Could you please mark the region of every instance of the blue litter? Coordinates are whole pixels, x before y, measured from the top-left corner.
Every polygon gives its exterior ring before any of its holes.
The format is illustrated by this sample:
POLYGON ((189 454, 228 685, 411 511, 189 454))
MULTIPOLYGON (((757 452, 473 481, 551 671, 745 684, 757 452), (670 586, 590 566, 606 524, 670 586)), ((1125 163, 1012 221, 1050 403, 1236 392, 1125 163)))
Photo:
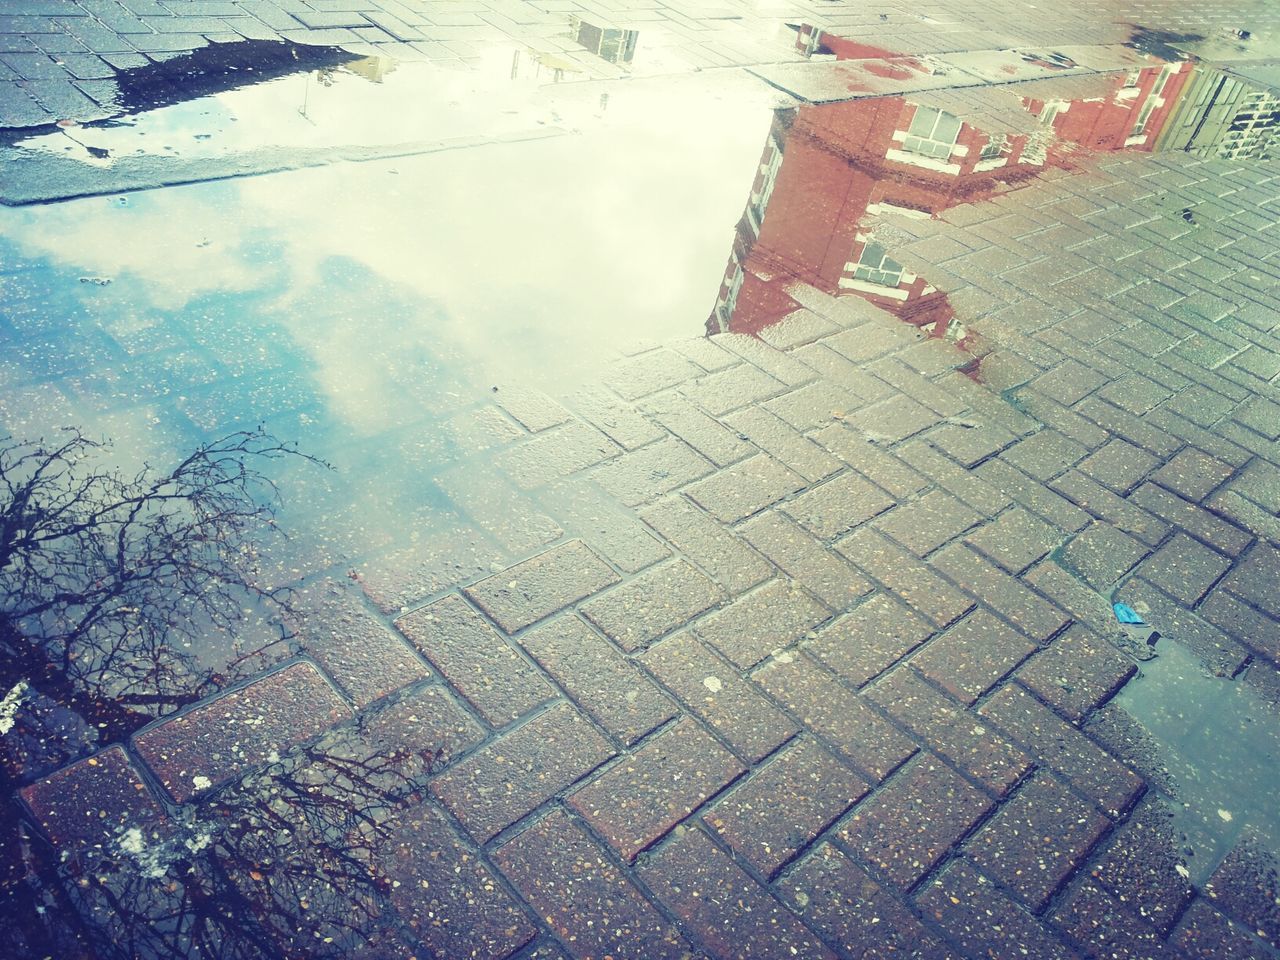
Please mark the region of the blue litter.
POLYGON ((1121 603, 1115 603, 1113 607, 1116 618, 1122 624, 1145 625, 1145 621, 1128 605, 1121 603))

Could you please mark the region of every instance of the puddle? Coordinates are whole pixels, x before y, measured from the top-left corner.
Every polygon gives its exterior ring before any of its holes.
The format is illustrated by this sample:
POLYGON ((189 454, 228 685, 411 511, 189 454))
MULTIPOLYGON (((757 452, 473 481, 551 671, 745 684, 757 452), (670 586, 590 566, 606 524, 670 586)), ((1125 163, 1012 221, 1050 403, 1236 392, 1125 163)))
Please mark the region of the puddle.
POLYGON ((1175 812, 1174 826, 1185 837, 1187 864, 1193 884, 1202 885, 1248 828, 1274 851, 1280 853, 1280 718, 1244 684, 1213 675, 1190 651, 1168 637, 1158 642, 1154 659, 1142 663, 1140 672, 1120 692, 1113 702, 1135 718, 1150 733, 1177 792, 1170 805, 1175 812))

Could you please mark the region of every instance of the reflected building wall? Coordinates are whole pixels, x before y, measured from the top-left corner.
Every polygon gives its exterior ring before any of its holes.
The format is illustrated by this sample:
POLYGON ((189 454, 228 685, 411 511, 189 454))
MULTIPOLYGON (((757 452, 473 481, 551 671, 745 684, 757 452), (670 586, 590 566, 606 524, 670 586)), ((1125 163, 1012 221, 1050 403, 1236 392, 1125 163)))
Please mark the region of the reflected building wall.
POLYGON ((1159 140, 1159 149, 1182 150, 1199 156, 1227 159, 1270 159, 1280 155, 1280 92, 1271 86, 1235 76, 1207 65, 1196 65, 1190 72, 1185 93, 1180 99, 1159 140))

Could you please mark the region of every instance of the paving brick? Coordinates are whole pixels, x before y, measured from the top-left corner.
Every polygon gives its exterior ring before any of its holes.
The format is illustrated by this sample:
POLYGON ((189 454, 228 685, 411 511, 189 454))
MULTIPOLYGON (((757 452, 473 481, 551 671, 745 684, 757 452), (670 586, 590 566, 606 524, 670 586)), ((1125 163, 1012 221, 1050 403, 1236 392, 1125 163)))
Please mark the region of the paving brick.
POLYGON ((838 472, 842 465, 838 459, 804 436, 778 417, 761 407, 751 406, 725 417, 725 424, 811 483, 819 481, 838 472))
POLYGON ((724 608, 698 621, 692 629, 698 637, 714 646, 727 658, 740 668, 749 669, 773 652, 791 645, 829 617, 829 611, 787 578, 778 578, 739 598, 724 608))
POLYGON ((1150 553, 1145 545, 1107 523, 1095 521, 1071 539, 1057 556, 1058 562, 1098 592, 1108 593, 1150 553))
POLYGON ((1045 556, 1061 542, 1062 534, 1052 526, 1040 520, 1021 507, 1015 507, 969 534, 966 542, 1011 574, 1018 575, 1045 556))
POLYGON ((983 871, 1009 888, 1033 911, 1040 910, 1082 863, 1109 825, 1108 820, 1049 775, 1040 773, 1022 786, 992 817, 964 847, 983 871))
POLYGON ((771 877, 865 794, 869 784, 811 739, 803 739, 790 746, 716 804, 702 819, 764 877, 771 877))
POLYGON ((1220 630, 1272 663, 1280 665, 1280 624, 1221 589, 1212 593, 1196 611, 1203 620, 1220 630))
POLYGON ((690 945, 643 896, 627 876, 609 858, 607 852, 562 810, 553 810, 547 817, 501 846, 493 857, 501 870, 577 959, 630 955, 659 959, 680 960, 689 956, 690 945))
POLYGON ((482 860, 458 838, 441 813, 429 803, 419 803, 398 814, 385 828, 387 833, 375 853, 375 869, 391 885, 390 898, 406 922, 436 955, 501 960, 533 938, 536 930, 482 860))
POLYGON ((497 461, 521 489, 530 490, 599 463, 619 453, 620 448, 594 427, 577 420, 572 420, 534 435, 526 442, 510 447, 497 456, 497 461))
POLYGON ((939 627, 944 627, 964 614, 972 605, 972 599, 941 579, 919 560, 872 530, 862 529, 840 539, 836 548, 861 569, 875 578, 906 604, 939 627))
POLYGON ((479 842, 486 841, 598 767, 615 753, 606 740, 568 704, 560 703, 485 746, 437 777, 431 784, 431 793, 457 817, 465 829, 479 842))
POLYGON ((786 385, 751 364, 741 364, 722 371, 711 373, 681 387, 682 392, 713 416, 720 416, 732 410, 776 396, 786 391, 786 385))
POLYGON ((1095 397, 1090 397, 1075 407, 1075 411, 1119 439, 1110 440, 1102 449, 1123 443, 1124 456, 1120 455, 1118 451, 1107 455, 1094 468, 1098 475, 1094 478, 1117 492, 1123 492, 1122 484, 1147 467, 1152 467, 1173 455, 1180 446, 1180 442, 1146 420, 1135 416, 1095 397))
POLYGON ((164 829, 167 818, 162 808, 145 784, 122 747, 116 744, 91 757, 81 760, 23 788, 20 793, 38 823, 60 853, 70 858, 113 841, 124 831, 137 828, 145 835, 164 829))
POLYGON ((1021 581, 1009 576, 965 545, 957 543, 938 551, 932 558, 934 569, 943 574, 965 591, 973 595, 1014 626, 1038 642, 1042 642, 1056 633, 1069 622, 1069 617, 1026 587, 1021 581))
POLYGON ((209 789, 233 779, 351 715, 351 711, 321 674, 310 663, 296 663, 153 726, 134 736, 134 747, 176 802, 184 802, 209 789))
POLYGON ((1212 907, 1202 898, 1193 903, 1180 922, 1178 928, 1170 938, 1170 942, 1180 957, 1208 960, 1262 960, 1272 954, 1245 925, 1236 923, 1212 907))
POLYGON ((450 596, 401 618, 395 624, 464 698, 494 727, 501 727, 552 698, 555 692, 535 667, 527 661, 472 608, 460 597, 450 596))
POLYGON ((1213 585, 1231 566, 1231 561, 1183 534, 1179 533, 1137 567, 1137 573, 1188 606, 1193 606, 1210 590, 1213 585))
POLYGON ((774 512, 769 512, 744 524, 741 531, 746 540, 775 565, 833 610, 843 609, 872 590, 871 584, 843 559, 784 516, 774 512))
POLYGON ((942 417, 919 403, 904 396, 894 396, 878 402, 846 416, 844 421, 874 441, 880 443, 894 443, 919 433, 937 424, 942 417))
POLYGON ((601 776, 569 797, 569 803, 628 862, 674 828, 677 824, 744 772, 743 766, 694 721, 686 717, 649 740, 601 776))
POLYGON ((1163 487, 1193 502, 1199 503, 1235 473, 1235 467, 1192 447, 1186 447, 1151 475, 1152 479, 1163 487))
POLYGON ((640 868, 640 876, 661 900, 680 918, 698 941, 715 957, 742 960, 768 960, 789 956, 835 960, 835 955, 812 933, 698 829, 688 830, 676 837, 640 868))
POLYGON ((510 554, 518 556, 533 552, 560 538, 564 532, 561 526, 543 513, 528 499, 487 471, 469 462, 437 473, 433 481, 456 507, 468 517, 472 525, 480 527, 510 554))
POLYGON ((806 485, 803 478, 773 458, 762 454, 718 471, 714 474, 689 486, 686 491, 689 497, 721 521, 735 523, 757 513, 766 507, 803 489, 806 485))
POLYGON ((912 657, 910 662, 917 670, 960 702, 970 705, 1010 672, 1037 648, 1029 639, 983 610, 977 610, 936 638, 912 657))
POLYGON ((602 381, 624 399, 633 400, 693 379, 703 372, 700 368, 674 351, 662 347, 615 363, 602 381))
POLYGON ((864 436, 842 424, 835 424, 812 435, 814 439, 828 450, 878 485, 896 499, 903 500, 926 489, 930 482, 891 453, 883 450, 864 436))
POLYGON ((750 683, 739 677, 733 668, 688 634, 680 634, 652 648, 643 658, 643 663, 697 715, 725 739, 738 755, 749 762, 755 762, 766 756, 797 732, 798 726, 772 704, 750 683))
POLYGON ((576 617, 568 616, 549 622, 522 635, 519 642, 594 720, 629 745, 676 715, 676 707, 663 693, 612 646, 576 617))
POLYGON ((536 433, 569 420, 568 411, 560 404, 541 392, 517 387, 507 387, 493 397, 497 403, 530 432, 536 433))
POLYGON ((959 705, 931 687, 914 670, 904 666, 896 669, 867 689, 866 696, 927 744, 929 748, 971 775, 998 796, 1003 796, 1017 783, 1031 766, 1031 758, 1020 749, 992 732, 959 705))
POLYGON ((858 686, 863 685, 887 669, 934 634, 936 628, 884 593, 878 593, 819 631, 804 644, 804 649, 819 659, 838 675, 858 686))
POLYGON ((1051 484, 1055 489, 1095 516, 1110 523, 1122 532, 1128 533, 1150 546, 1158 545, 1169 533, 1168 525, 1131 502, 1117 496, 1076 471, 1071 471, 1051 484))
POLYGON ((597 467, 593 472, 594 479, 609 493, 627 506, 633 507, 652 500, 713 472, 713 465, 679 440, 669 437, 658 442, 637 449, 597 467))
POLYGON ((374 711, 361 714, 359 720, 359 738, 375 752, 383 755, 398 750, 427 751, 433 768, 447 766, 459 755, 485 738, 486 732, 480 723, 471 717, 449 692, 439 684, 420 687, 379 705, 374 711))
POLYGON ((578 540, 555 547, 465 589, 466 594, 505 630, 512 633, 541 619, 618 581, 618 575, 578 540))
POLYGON ((1045 428, 1013 445, 1000 454, 1000 458, 1022 471, 1041 481, 1047 481, 1071 468, 1090 453, 1088 448, 1054 429, 1045 428))
POLYGON ((640 574, 610 591, 593 598, 580 608, 583 614, 627 652, 633 652, 680 627, 721 600, 724 594, 720 587, 684 560, 677 559, 640 574))
POLYGON ((782 506, 782 510, 816 536, 824 540, 831 540, 893 507, 894 501, 880 489, 855 472, 848 471, 824 483, 814 485, 782 506))
POLYGON ((575 393, 570 401, 575 409, 585 419, 626 450, 635 450, 662 438, 666 433, 637 411, 631 404, 619 401, 610 394, 600 388, 588 388, 575 393))
POLYGON ((1178 871, 1179 866, 1185 871, 1183 854, 1179 851, 1179 834, 1174 825, 1172 811, 1161 801, 1152 797, 1145 800, 1107 845, 1105 850, 1093 857, 1090 872, 1095 881, 1166 936, 1195 890, 1178 871))
POLYGON ((924 556, 961 534, 983 518, 960 501, 935 489, 915 501, 900 505, 875 523, 875 527, 909 549, 918 556, 924 556))
POLYGON ((331 580, 309 589, 303 603, 307 606, 300 623, 303 647, 352 699, 358 709, 431 673, 402 639, 375 618, 356 597, 331 580))
POLYGON ((1115 595, 1115 600, 1130 606, 1151 624, 1158 625, 1160 632, 1175 637, 1193 651, 1216 675, 1226 677, 1234 676, 1249 656, 1248 651, 1239 641, 1169 597, 1156 587, 1143 579, 1135 577, 1129 580, 1115 595))
POLYGON ((837 680, 804 655, 783 654, 769 662, 754 675, 755 682, 792 713, 810 730, 825 738, 830 745, 877 781, 882 781, 918 749, 915 743, 885 720, 860 697, 839 684, 837 680))
POLYGON ((1113 439, 1079 463, 1077 470, 1123 496, 1135 487, 1158 466, 1159 461, 1148 453, 1123 440, 1113 439))
POLYGON ((1218 909, 1246 924, 1273 947, 1280 942, 1280 858, 1261 837, 1247 829, 1237 844, 1214 872, 1202 891, 1218 909))
POLYGON ((969 955, 994 960, 1017 956, 1041 960, 1073 960, 1075 954, 1050 930, 998 891, 988 879, 962 860, 956 860, 940 875, 925 885, 915 899, 922 911, 936 922, 962 946, 969 955))
POLYGON ((1048 397, 1065 406, 1070 407, 1107 382, 1107 377, 1073 359, 1068 360, 1032 381, 1030 388, 1048 397))
POLYGON ((1144 484, 1130 496, 1132 501, 1172 526, 1178 528, 1228 556, 1236 557, 1252 543, 1253 538, 1250 534, 1204 509, 1177 496, 1154 484, 1144 484))
POLYGON ((540 500, 557 517, 571 536, 580 538, 601 556, 625 573, 635 573, 669 557, 672 552, 648 531, 632 512, 623 508, 590 480, 579 476, 555 482, 542 490, 540 500))
POLYGON ((1133 663, 1120 654, 1103 639, 1076 623, 1017 671, 1018 678, 1043 700, 1072 719, 1079 720, 1088 712, 1111 697, 1136 670, 1133 663))
POLYGON ((731 594, 741 593, 766 580, 772 573, 772 567, 745 542, 697 507, 680 497, 672 497, 641 511, 641 518, 678 550, 704 570, 731 594))
MULTIPOLYGON (((802 358, 808 365, 822 371, 832 371, 832 363, 838 364, 839 373, 834 376, 827 372, 828 378, 795 389, 764 402, 761 406, 798 431, 807 432, 832 425, 834 421, 841 421, 851 412, 865 407, 871 400, 880 398, 892 392, 889 387, 850 365, 848 361, 821 345, 814 345, 814 349, 820 351, 819 360, 826 357, 826 362, 815 362, 813 353, 806 353, 802 358)), ((801 358, 801 351, 794 354, 801 358)))
POLYGON ((899 457, 930 478, 935 484, 965 503, 984 517, 994 517, 1013 502, 1010 496, 984 478, 980 469, 970 470, 960 467, 927 442, 917 440, 909 443, 895 451, 899 457))
POLYGON ((642 409, 664 427, 718 467, 727 466, 757 452, 753 446, 679 394, 668 392, 650 399, 642 405, 642 409))
POLYGON ((1246 558, 1243 563, 1237 565, 1222 583, 1227 590, 1273 617, 1280 618, 1280 596, 1275 589, 1275 584, 1280 581, 1280 550, 1268 544, 1259 544, 1246 558))
POLYGON ((927 754, 919 757, 876 793, 859 804, 839 828, 839 837, 866 861, 879 869, 897 889, 908 890, 933 868, 992 807, 992 801, 935 758, 927 754))
POLYGON ((797 386, 815 379, 812 371, 787 353, 771 345, 762 338, 740 334, 728 333, 712 336, 712 342, 740 356, 748 362, 758 367, 789 386, 797 386))
POLYGON ((1053 922, 1080 944, 1087 956, 1113 958, 1117 960, 1156 960, 1172 956, 1157 932, 1111 898, 1099 887, 1091 882, 1082 884, 1056 908, 1053 914, 1053 922))
POLYGON ((1027 475, 996 458, 985 463, 976 468, 975 474, 1001 490, 1019 504, 1046 522, 1068 533, 1082 529, 1090 520, 1089 514, 1059 494, 1035 481, 1027 475))
POLYGON ((795 911, 840 948, 857 960, 873 960, 877 958, 910 957, 916 960, 954 960, 958 955, 922 924, 906 906, 833 845, 823 842, 778 884, 784 896, 795 911))

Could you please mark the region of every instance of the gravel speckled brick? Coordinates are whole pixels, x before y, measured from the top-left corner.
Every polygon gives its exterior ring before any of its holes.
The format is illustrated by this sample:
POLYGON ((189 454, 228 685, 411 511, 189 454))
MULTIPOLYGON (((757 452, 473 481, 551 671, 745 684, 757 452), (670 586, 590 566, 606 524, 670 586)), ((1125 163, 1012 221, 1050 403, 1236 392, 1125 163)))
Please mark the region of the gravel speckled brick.
POLYGON ((560 703, 482 748, 432 781, 431 792, 454 813, 472 836, 482 843, 573 784, 612 756, 614 751, 605 739, 568 704, 560 703))
POLYGON ((1061 542, 1063 535, 1058 529, 1037 518, 1022 507, 1014 507, 967 536, 967 542, 1010 574, 1018 575, 1046 555, 1061 542))
POLYGON ((831 675, 805 655, 788 653, 776 657, 754 675, 755 682, 799 718, 806 727, 820 736, 878 782, 886 777, 919 749, 916 744, 877 713, 858 695, 844 687, 831 675))
POLYGON ((176 801, 183 802, 202 792, 234 778, 305 741, 351 715, 351 711, 324 677, 310 663, 296 663, 143 731, 134 738, 135 749, 176 801))
POLYGON ((1076 888, 1052 913, 1053 922, 1081 945, 1087 956, 1115 960, 1160 960, 1174 956, 1155 930, 1110 897, 1099 887, 1089 880, 1076 888))
POLYGON ((805 479, 773 458, 761 454, 723 469, 689 486, 686 491, 689 497, 722 522, 735 523, 757 513, 768 506, 805 488, 805 479))
POLYGON ((1178 533, 1138 566, 1137 573, 1189 607, 1196 604, 1231 565, 1230 560, 1182 533, 1178 533))
POLYGON ((929 566, 874 531, 863 529, 841 539, 836 548, 858 567, 875 578, 906 604, 939 627, 944 627, 958 619, 973 606, 973 599, 940 578, 929 566))
POLYGON ((947 632, 933 640, 911 658, 911 665, 962 703, 971 704, 1011 671, 1037 648, 1027 637, 983 610, 978 610, 950 628, 947 632))
POLYGON ((840 461, 774 414, 758 406, 752 406, 727 416, 724 423, 812 484, 838 472, 842 466, 840 461))
POLYGON ((1048 774, 1040 773, 1020 788, 966 845, 965 850, 986 874, 1001 882, 1021 898, 1032 911, 1040 910, 1078 867, 1108 827, 1109 821, 1048 774))
POLYGON ((648 741, 568 799, 570 804, 625 858, 632 861, 636 855, 675 827, 686 816, 743 772, 743 766, 692 720, 686 717, 648 741))
POLYGON ((513 566, 466 589, 467 595, 509 633, 513 633, 570 604, 589 596, 619 580, 618 575, 603 561, 579 541, 572 541, 553 548, 529 560, 513 566))
POLYGON ((777 960, 784 957, 803 957, 809 960, 835 960, 835 956, 820 940, 698 829, 685 829, 639 868, 641 876, 661 901, 683 920, 689 930, 715 957, 738 960, 777 960))
POLYGON ((1194 960, 1268 960, 1275 955, 1268 947, 1251 933, 1247 926, 1234 922, 1216 910, 1203 899, 1198 899, 1187 911, 1169 940, 1181 956, 1194 960))
POLYGON ((397 620, 396 625, 492 726, 503 726, 554 696, 555 692, 535 667, 528 663, 510 643, 496 632, 465 600, 455 594, 397 620))
POLYGON ((714 468, 712 464, 681 441, 667 435, 662 440, 639 448, 593 469, 590 474, 603 489, 625 505, 632 507, 648 502, 713 472, 714 468))
POLYGON ((872 585, 842 558, 780 513, 770 512, 744 523, 741 533, 756 549, 797 582, 807 589, 832 610, 842 610, 872 590, 872 585))
POLYGON ((1146 483, 1129 496, 1132 501, 1157 516, 1223 553, 1233 557, 1239 556, 1253 541, 1253 536, 1232 523, 1151 483, 1146 483))
POLYGON ((754 685, 740 677, 734 668, 720 659, 706 646, 687 633, 681 633, 655 646, 643 656, 642 662, 668 688, 725 740, 738 755, 748 762, 757 762, 796 733, 799 727, 771 703, 754 685))
POLYGON ((1076 469, 1119 494, 1125 495, 1146 477, 1161 462, 1149 453, 1121 439, 1113 439, 1081 462, 1076 469))
POLYGON ((1217 908, 1247 924, 1272 945, 1280 945, 1280 857, 1268 850, 1267 843, 1247 832, 1214 873, 1203 890, 1217 908))
POLYGON ((483 740, 486 732, 480 723, 472 718, 442 685, 427 685, 381 705, 372 712, 366 712, 359 717, 358 727, 360 739, 378 751, 401 748, 417 752, 427 751, 436 766, 445 766, 461 753, 483 740))
POLYGON ((1235 466, 1215 458, 1193 447, 1186 447, 1153 473, 1152 480, 1169 490, 1197 503, 1201 501, 1235 473, 1235 466))
POLYGON ((1185 869, 1184 858, 1179 851, 1179 837, 1172 820, 1172 811, 1152 795, 1141 804, 1101 851, 1093 856, 1090 872, 1097 883, 1164 934, 1168 932, 1195 891, 1177 868, 1185 869))
POLYGON ((1043 641, 1057 632, 1071 620, 1066 614, 1031 590, 1019 580, 1007 574, 962 543, 956 543, 939 550, 931 559, 934 569, 983 602, 1003 618, 1036 641, 1043 641))
POLYGON ((672 497, 641 511, 641 518, 689 559, 698 565, 731 594, 741 593, 766 580, 772 574, 772 567, 744 541, 713 519, 704 511, 681 497, 672 497))
POLYGON ((892 538, 918 556, 923 557, 964 532, 982 519, 977 513, 955 498, 938 490, 933 490, 913 502, 901 504, 874 523, 876 529, 892 538))
POLYGON ((897 957, 919 960, 954 960, 958 955, 926 928, 896 896, 890 894, 847 856, 829 843, 822 843, 776 886, 795 911, 856 960, 886 960, 897 957))
POLYGON ((437 955, 482 960, 500 960, 533 938, 536 930, 473 850, 461 842, 440 812, 428 803, 420 803, 401 812, 385 826, 389 834, 379 844, 374 857, 375 870, 391 884, 390 898, 408 925, 437 955))
POLYGON ((925 885, 917 896, 917 903, 922 911, 940 925, 972 956, 992 960, 1021 957, 1031 960, 1074 960, 1075 954, 1037 920, 999 892, 989 880, 962 860, 956 860, 939 876, 925 885))
POLYGON ((581 606, 581 612, 624 650, 634 652, 679 627, 720 601, 724 595, 720 587, 686 561, 677 559, 648 570, 607 592, 592 598, 581 606))
POLYGON ((769 878, 865 794, 869 784, 811 739, 802 739, 784 750, 713 807, 703 820, 760 873, 769 878))
POLYGON ((774 652, 791 644, 829 617, 830 613, 789 578, 778 578, 739 598, 724 608, 700 620, 692 629, 698 637, 714 646, 726 657, 743 669, 749 669, 774 652))
POLYGON ((1017 673, 1018 679, 1049 704, 1073 719, 1079 720, 1090 710, 1110 698, 1136 671, 1135 665, 1099 636, 1076 624, 1020 668, 1017 673))
POLYGON ((1120 816, 1145 787, 1142 780, 1100 747, 1084 733, 1061 718, 1018 684, 1010 682, 983 703, 977 712, 984 718, 990 720, 1010 738, 1035 755, 1038 762, 1071 782, 1077 790, 1093 800, 1103 812, 1112 817, 1120 816))
POLYGON ((839 837, 868 862, 881 869, 893 884, 903 890, 910 888, 934 866, 992 807, 992 801, 933 756, 925 754, 919 757, 873 795, 861 802, 839 828, 839 837))
POLYGON ((780 508, 804 528, 822 540, 830 540, 847 532, 894 507, 894 500, 856 471, 847 471, 823 483, 813 485, 780 508))
POLYGON ((620 448, 594 427, 577 420, 572 420, 567 423, 536 435, 524 443, 509 447, 496 457, 497 463, 522 490, 530 490, 594 465, 620 453, 620 448))
POLYGON ((498 867, 577 959, 584 960, 607 956, 633 956, 656 960, 681 960, 689 956, 689 944, 645 898, 588 833, 561 810, 554 810, 545 818, 501 846, 493 856, 498 867))
POLYGON ((877 676, 933 635, 936 628, 885 593, 877 593, 819 631, 803 644, 803 648, 815 656, 843 678, 860 686, 877 676))
POLYGON ((566 615, 522 634, 519 642, 597 722, 629 744, 674 716, 677 711, 671 700, 609 643, 576 617, 566 615))

